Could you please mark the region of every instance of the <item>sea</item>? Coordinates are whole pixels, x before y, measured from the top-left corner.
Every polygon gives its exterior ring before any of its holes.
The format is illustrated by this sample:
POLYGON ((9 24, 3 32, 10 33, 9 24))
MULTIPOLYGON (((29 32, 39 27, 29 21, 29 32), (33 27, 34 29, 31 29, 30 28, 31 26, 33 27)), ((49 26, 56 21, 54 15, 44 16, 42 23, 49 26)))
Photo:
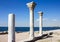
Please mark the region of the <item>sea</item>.
MULTIPOLYGON (((18 32, 28 32, 30 29, 30 27, 15 27, 15 31, 18 32)), ((44 31, 55 30, 60 29, 60 27, 43 27, 42 30, 44 31)), ((8 27, 0 27, 0 32, 3 31, 8 31, 8 27)), ((39 31, 39 27, 34 27, 34 31, 39 31)))

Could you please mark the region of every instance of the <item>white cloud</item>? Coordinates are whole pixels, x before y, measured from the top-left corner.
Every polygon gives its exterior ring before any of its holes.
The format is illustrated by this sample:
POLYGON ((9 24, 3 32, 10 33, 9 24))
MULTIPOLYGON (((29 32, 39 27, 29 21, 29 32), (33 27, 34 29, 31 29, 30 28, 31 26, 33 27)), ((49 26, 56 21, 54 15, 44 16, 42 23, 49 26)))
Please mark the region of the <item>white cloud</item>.
MULTIPOLYGON (((57 19, 53 19, 43 18, 43 26, 59 26, 60 24, 59 23, 60 21, 57 19)), ((39 24, 39 19, 36 19, 36 23, 39 24)), ((35 25, 36 25, 36 24, 35 23, 35 25)))
POLYGON ((53 22, 56 22, 58 20, 56 19, 52 19, 53 22))
MULTIPOLYGON (((47 21, 49 19, 47 18, 43 18, 43 21, 47 21)), ((35 21, 39 21, 39 17, 38 19, 35 21)))
POLYGON ((35 20, 38 22, 39 20, 39 18, 35 20))
POLYGON ((47 18, 43 18, 43 21, 47 21, 49 19, 47 18))

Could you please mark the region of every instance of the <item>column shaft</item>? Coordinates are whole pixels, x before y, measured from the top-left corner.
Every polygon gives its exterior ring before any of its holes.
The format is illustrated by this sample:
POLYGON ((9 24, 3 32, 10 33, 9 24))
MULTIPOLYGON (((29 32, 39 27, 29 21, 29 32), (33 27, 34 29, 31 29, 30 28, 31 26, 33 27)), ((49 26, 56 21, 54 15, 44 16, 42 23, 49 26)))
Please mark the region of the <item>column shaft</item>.
POLYGON ((8 42, 15 42, 15 15, 13 14, 9 14, 8 19, 8 42))
POLYGON ((39 34, 41 37, 42 33, 42 32, 43 20, 42 21, 43 16, 40 15, 39 18, 39 34))
POLYGON ((33 39, 34 37, 34 10, 32 9, 30 9, 30 38, 33 39))

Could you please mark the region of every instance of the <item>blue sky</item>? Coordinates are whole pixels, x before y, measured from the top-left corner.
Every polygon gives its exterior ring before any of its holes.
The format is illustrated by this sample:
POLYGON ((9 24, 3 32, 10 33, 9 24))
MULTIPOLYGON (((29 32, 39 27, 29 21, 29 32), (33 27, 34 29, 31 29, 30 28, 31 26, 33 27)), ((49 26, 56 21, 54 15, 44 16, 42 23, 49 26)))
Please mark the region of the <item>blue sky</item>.
POLYGON ((25 27, 23 26, 28 27, 29 27, 29 10, 26 4, 27 3, 33 1, 37 4, 36 5, 34 11, 34 26, 38 26, 39 22, 39 17, 38 13, 39 11, 43 11, 43 24, 44 28, 46 26, 60 26, 60 0, 0 0, 0 26, 7 26, 8 24, 8 14, 10 13, 14 13, 15 15, 16 20, 15 18, 16 23, 15 21, 16 26, 25 27))

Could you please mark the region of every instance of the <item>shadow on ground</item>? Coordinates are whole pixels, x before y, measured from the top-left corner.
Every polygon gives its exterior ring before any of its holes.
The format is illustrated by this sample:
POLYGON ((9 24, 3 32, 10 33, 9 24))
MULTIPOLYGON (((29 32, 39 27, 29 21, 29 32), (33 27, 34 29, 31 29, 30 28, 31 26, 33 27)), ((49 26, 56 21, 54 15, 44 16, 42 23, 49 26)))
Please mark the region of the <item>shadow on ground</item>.
POLYGON ((38 40, 44 39, 52 37, 51 34, 52 36, 53 32, 51 32, 47 34, 43 34, 42 36, 35 37, 33 40, 29 41, 25 41, 28 42, 34 42, 38 40))

